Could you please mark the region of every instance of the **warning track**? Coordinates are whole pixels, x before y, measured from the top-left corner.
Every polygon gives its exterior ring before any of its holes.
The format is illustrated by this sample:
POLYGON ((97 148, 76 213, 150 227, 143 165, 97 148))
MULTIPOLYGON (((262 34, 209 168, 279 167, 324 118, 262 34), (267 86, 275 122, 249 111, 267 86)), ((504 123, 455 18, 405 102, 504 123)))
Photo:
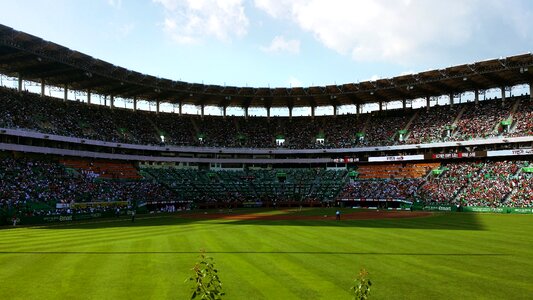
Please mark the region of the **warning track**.
MULTIPOLYGON (((335 220, 335 215, 302 215, 296 214, 292 211, 286 210, 287 214, 279 214, 279 212, 270 214, 265 212, 259 213, 232 213, 228 212, 212 213, 199 213, 183 214, 178 216, 179 218, 202 219, 213 219, 236 220, 270 220, 274 221, 279 220, 335 220)), ((359 220, 382 219, 410 218, 425 217, 433 214, 429 212, 392 211, 385 211, 369 210, 342 214, 341 220, 359 220)))

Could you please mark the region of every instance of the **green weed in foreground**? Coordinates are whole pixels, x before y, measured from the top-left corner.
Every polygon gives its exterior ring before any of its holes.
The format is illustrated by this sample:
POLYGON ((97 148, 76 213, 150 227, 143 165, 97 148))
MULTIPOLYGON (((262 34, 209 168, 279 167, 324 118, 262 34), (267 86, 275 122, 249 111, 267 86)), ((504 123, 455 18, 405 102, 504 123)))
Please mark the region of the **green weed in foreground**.
POLYGON ((369 278, 368 277, 369 275, 366 269, 362 268, 359 273, 356 279, 354 280, 355 284, 352 288, 352 289, 354 293, 354 299, 357 300, 366 300, 369 298, 370 294, 370 289, 372 284, 369 278))
POLYGON ((192 294, 190 299, 210 299, 217 300, 221 299, 224 294, 222 291, 222 283, 220 279, 219 274, 212 257, 207 256, 203 250, 199 257, 200 261, 193 268, 194 275, 187 280, 193 284, 192 289, 192 294))
POLYGON ((353 299, 353 266, 363 266, 372 273, 372 299, 529 299, 533 293, 533 235, 533 216, 526 215, 466 214, 459 213, 412 219, 368 220, 339 222, 326 220, 275 221, 198 220, 169 217, 146 219, 140 218, 134 223, 120 220, 98 223, 5 229, 0 230, 0 299, 186 299, 190 297, 190 285, 182 281, 189 277, 191 267, 197 261, 198 249, 207 249, 207 255, 214 258, 223 277, 225 299, 353 299))

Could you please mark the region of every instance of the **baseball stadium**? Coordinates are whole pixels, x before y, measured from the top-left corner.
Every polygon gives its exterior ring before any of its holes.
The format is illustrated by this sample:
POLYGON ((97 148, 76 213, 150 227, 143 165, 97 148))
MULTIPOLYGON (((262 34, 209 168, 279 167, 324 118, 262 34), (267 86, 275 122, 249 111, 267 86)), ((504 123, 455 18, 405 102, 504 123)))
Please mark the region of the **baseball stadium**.
POLYGON ((367 271, 371 282, 370 299, 531 299, 533 289, 533 56, 530 52, 382 79, 332 85, 281 88, 215 85, 166 79, 132 70, 5 25, 0 25, 0 208, 0 299, 191 299, 190 277, 201 252, 214 259, 226 299, 353 299, 351 288, 361 268, 367 271), (205 113, 214 107, 221 112, 217 115, 205 113), (184 111, 189 107, 196 108, 196 115, 184 111), (316 113, 326 107, 328 114, 316 113), (294 114, 303 109, 308 115, 294 114), (260 109, 261 117, 251 113, 260 109))

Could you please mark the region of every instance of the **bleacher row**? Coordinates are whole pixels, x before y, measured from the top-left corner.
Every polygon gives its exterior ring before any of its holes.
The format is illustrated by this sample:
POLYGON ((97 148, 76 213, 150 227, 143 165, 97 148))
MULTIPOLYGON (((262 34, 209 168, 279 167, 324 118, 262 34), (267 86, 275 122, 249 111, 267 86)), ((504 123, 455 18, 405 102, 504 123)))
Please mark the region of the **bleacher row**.
POLYGON ((174 191, 182 199, 186 199, 198 202, 237 202, 261 200, 272 201, 276 200, 333 201, 345 184, 347 179, 347 171, 304 169, 231 171, 209 171, 187 170, 172 168, 144 168, 141 173, 160 182, 174 191), (279 173, 283 173, 283 178, 278 177, 279 173))
POLYGON ((47 215, 59 213, 64 209, 57 208, 57 204, 96 203, 102 203, 102 205, 96 205, 78 210, 91 213, 94 209, 99 210, 113 209, 105 203, 123 202, 134 203, 146 201, 163 201, 174 197, 173 192, 163 187, 157 182, 116 177, 114 179, 106 178, 93 169, 81 167, 77 169, 69 168, 55 160, 23 157, 0 157, 0 213, 17 212, 17 214, 38 215, 47 215))
POLYGON ((488 206, 492 207, 509 206, 531 206, 533 197, 533 194, 529 193, 528 183, 532 183, 533 174, 523 172, 524 168, 529 166, 530 161, 489 161, 487 162, 465 163, 450 164, 446 166, 444 172, 437 176, 427 181, 422 187, 420 191, 420 197, 428 202, 458 204, 466 206, 488 206))
POLYGON ((427 174, 431 170, 440 167, 440 163, 412 163, 408 164, 392 164, 370 165, 360 165, 357 170, 359 174, 358 179, 379 179, 402 178, 418 178, 422 177, 427 174))
POLYGON ((424 164, 408 166, 407 169, 424 169, 428 170, 427 174, 415 173, 411 176, 406 173, 397 173, 402 165, 387 164, 383 165, 369 165, 359 168, 359 179, 351 181, 341 193, 339 198, 388 199, 399 199, 413 201, 419 200, 428 204, 436 204, 495 207, 533 207, 533 173, 524 172, 529 166, 531 162, 527 161, 503 161, 482 161, 449 163, 444 165, 434 164, 424 164))
POLYGON ((241 203, 248 201, 298 201, 319 203, 325 201, 333 201, 346 183, 347 171, 308 169, 229 171, 215 171, 187 170, 168 167, 163 168, 149 167, 138 170, 132 163, 64 158, 53 160, 48 158, 4 157, 0 159, 0 212, 15 211, 20 214, 39 215, 47 215, 61 212, 63 208, 56 208, 56 204, 69 204, 92 203, 90 208, 84 208, 83 212, 109 208, 105 203, 124 202, 132 203, 149 202, 241 203))
POLYGON ((95 161, 89 161, 81 159, 60 159, 59 162, 68 168, 76 169, 85 174, 93 174, 98 177, 112 179, 140 179, 141 177, 136 169, 133 164, 125 162, 95 161))
POLYGON ((232 117, 185 115, 139 111, 118 108, 112 109, 98 105, 90 105, 73 101, 64 102, 57 99, 24 92, 20 93, 6 88, 0 88, 0 127, 33 130, 45 133, 116 142, 138 144, 161 144, 163 135, 166 145, 183 145, 198 146, 272 148, 278 147, 295 148, 339 148, 369 146, 382 146, 406 143, 410 144, 487 138, 499 136, 508 137, 533 135, 533 105, 528 97, 514 97, 504 100, 492 100, 480 101, 478 105, 472 102, 448 106, 436 106, 427 111, 426 109, 374 112, 370 114, 308 117, 277 117, 268 119, 264 117, 232 117), (276 142, 276 137, 283 137, 286 143, 280 146, 276 142), (319 136, 324 138, 323 142, 316 141, 319 136), (400 140, 400 131, 404 132, 400 140))

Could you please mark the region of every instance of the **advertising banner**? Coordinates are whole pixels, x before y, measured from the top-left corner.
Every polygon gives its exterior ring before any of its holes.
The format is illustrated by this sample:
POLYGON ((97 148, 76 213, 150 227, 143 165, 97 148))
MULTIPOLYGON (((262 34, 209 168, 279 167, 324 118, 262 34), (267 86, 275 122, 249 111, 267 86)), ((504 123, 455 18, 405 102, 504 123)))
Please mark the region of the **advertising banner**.
POLYGON ((103 212, 87 213, 67 215, 61 215, 39 216, 24 216, 20 218, 20 224, 27 225, 34 224, 38 224, 58 222, 67 222, 79 220, 84 220, 100 218, 105 217, 115 217, 115 213, 111 211, 103 212))
POLYGON ((406 155, 404 156, 391 156, 373 157, 369 157, 368 160, 370 162, 381 162, 400 161, 407 161, 424 160, 424 155, 406 155))
POLYGON ((427 205, 423 207, 423 210, 428 211, 439 211, 448 212, 457 211, 457 207, 453 205, 427 205))
POLYGON ((533 208, 531 207, 527 208, 509 208, 509 213, 514 214, 533 214, 533 208))
POLYGON ((490 157, 509 156, 516 156, 529 155, 533 155, 533 149, 529 148, 527 149, 523 149, 507 150, 503 150, 487 151, 487 156, 490 157))
POLYGON ((468 207, 463 207, 463 211, 466 212, 479 212, 498 213, 506 213, 508 212, 508 208, 506 207, 484 207, 470 206, 466 206, 468 207))
POLYGON ((477 151, 475 152, 469 152, 449 153, 437 153, 435 154, 429 153, 425 155, 425 159, 454 159, 469 158, 486 157, 488 152, 484 151, 477 151))

